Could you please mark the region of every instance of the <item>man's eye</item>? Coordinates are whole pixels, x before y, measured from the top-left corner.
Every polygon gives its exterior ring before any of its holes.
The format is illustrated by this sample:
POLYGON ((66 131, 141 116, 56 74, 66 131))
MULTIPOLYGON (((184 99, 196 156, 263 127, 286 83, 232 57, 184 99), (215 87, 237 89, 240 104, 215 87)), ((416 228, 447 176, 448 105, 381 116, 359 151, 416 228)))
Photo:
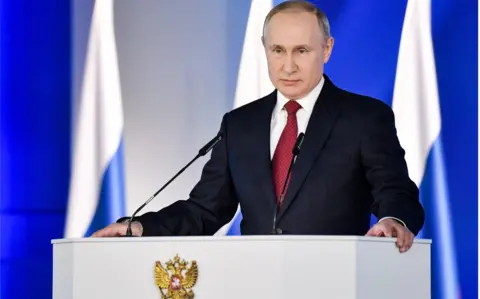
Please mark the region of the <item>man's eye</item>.
POLYGON ((273 50, 275 54, 276 52, 278 54, 282 52, 282 50, 278 48, 276 48, 273 50))
POLYGON ((302 54, 309 52, 304 48, 300 48, 298 51, 302 54))

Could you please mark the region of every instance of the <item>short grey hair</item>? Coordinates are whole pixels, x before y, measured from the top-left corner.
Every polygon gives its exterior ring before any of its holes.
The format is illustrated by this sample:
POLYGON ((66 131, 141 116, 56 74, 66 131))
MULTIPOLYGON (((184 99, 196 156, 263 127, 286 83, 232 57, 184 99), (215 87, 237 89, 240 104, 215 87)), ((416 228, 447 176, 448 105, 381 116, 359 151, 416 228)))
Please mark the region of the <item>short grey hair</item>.
POLYGON ((283 12, 289 11, 294 12, 306 12, 311 13, 315 15, 318 21, 320 28, 323 32, 325 40, 331 37, 330 30, 330 26, 329 21, 326 15, 323 11, 313 4, 303 0, 291 0, 283 2, 272 8, 268 14, 265 19, 263 28, 265 29, 265 27, 272 17, 278 13, 283 12))

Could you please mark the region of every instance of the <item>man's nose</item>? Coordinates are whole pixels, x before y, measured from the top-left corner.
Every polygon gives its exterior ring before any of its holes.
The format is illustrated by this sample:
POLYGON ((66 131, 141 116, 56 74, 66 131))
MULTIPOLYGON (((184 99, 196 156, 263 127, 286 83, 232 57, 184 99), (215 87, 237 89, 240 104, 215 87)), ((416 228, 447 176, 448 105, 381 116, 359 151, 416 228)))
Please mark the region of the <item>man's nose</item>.
POLYGON ((288 56, 287 54, 284 63, 283 69, 286 73, 290 74, 296 71, 297 69, 297 67, 294 59, 292 55, 290 53, 288 56))

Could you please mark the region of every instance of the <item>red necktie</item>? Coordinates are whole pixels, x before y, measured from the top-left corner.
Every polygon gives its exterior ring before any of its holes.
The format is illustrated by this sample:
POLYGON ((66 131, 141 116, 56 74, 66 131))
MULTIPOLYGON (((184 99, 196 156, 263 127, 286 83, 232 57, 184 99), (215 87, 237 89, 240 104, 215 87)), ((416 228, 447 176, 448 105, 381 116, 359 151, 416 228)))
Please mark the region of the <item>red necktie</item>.
POLYGON ((273 184, 274 182, 275 193, 278 201, 281 193, 292 157, 292 150, 296 141, 298 129, 296 113, 302 106, 295 101, 288 101, 285 105, 288 115, 286 126, 285 126, 281 135, 272 160, 273 184))

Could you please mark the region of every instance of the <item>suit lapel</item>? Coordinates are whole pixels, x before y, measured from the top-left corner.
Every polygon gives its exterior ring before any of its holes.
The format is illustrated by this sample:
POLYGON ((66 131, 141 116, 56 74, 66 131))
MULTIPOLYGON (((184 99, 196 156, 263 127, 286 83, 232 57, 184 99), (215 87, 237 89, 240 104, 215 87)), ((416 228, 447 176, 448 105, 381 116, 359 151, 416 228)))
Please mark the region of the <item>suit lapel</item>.
POLYGON ((285 197, 277 219, 280 220, 295 198, 320 152, 328 138, 329 135, 340 112, 341 100, 336 93, 336 88, 326 75, 325 78, 325 83, 313 109, 305 134, 305 138, 299 155, 298 155, 293 168, 291 180, 285 197))
POLYGON ((255 112, 248 121, 251 127, 253 143, 248 142, 257 148, 251 158, 252 162, 251 167, 255 167, 255 185, 260 187, 264 197, 272 207, 272 216, 276 201, 272 178, 272 173, 270 147, 270 141, 271 119, 273 110, 276 104, 276 90, 268 95, 259 108, 255 112))

